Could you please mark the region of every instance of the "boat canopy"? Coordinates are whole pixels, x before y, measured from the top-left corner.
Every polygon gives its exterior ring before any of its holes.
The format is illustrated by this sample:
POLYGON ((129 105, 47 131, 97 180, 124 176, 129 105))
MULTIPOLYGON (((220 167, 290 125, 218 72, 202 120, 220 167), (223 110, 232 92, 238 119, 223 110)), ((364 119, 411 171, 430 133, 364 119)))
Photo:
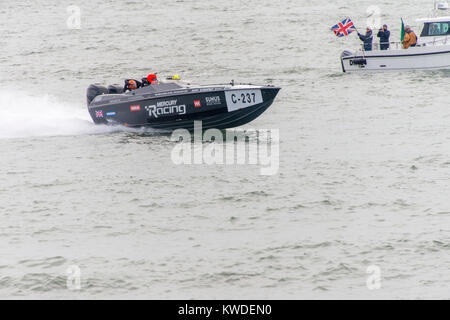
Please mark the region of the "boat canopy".
POLYGON ((444 16, 442 17, 425 18, 419 19, 418 18, 417 22, 424 23, 444 22, 446 22, 450 21, 450 16, 444 16))

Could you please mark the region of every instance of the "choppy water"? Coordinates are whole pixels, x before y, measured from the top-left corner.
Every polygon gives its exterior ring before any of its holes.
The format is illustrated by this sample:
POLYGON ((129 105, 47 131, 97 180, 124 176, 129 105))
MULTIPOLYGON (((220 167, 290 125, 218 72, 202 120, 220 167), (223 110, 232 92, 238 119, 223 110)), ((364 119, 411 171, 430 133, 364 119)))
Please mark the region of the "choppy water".
MULTIPOLYGON (((446 298, 450 298, 450 182, 450 113, 448 94, 450 72, 416 72, 361 75, 341 74, 338 58, 342 50, 360 45, 355 36, 337 40, 328 28, 348 15, 363 29, 370 0, 343 5, 328 1, 206 0, 166 1, 75 1, 82 11, 80 30, 68 30, 66 7, 74 1, 29 2, 24 0, 2 3, 0 10, 0 180, 0 298, 446 298), (280 129, 280 170, 276 176, 261 176, 255 166, 175 166, 170 157, 174 144, 167 135, 130 132, 93 125, 85 108, 85 88, 92 82, 112 83, 128 76, 141 76, 151 71, 179 75, 203 83, 236 81, 275 84, 284 88, 270 111, 246 127, 260 129, 280 129), (67 269, 75 264, 81 271, 81 291, 67 290, 67 269), (381 290, 367 289, 367 267, 378 266, 381 271, 381 290)), ((432 1, 380 1, 382 23, 388 23, 398 39, 401 15, 410 23, 427 15, 432 1)))

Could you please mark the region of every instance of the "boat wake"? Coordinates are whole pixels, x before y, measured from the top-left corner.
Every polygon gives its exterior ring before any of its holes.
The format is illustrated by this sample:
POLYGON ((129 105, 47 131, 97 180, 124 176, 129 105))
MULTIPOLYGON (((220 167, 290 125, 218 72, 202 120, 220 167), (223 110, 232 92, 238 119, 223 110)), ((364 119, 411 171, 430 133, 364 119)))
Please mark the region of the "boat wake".
POLYGON ((22 92, 21 93, 9 91, 0 91, 0 139, 49 136, 61 136, 80 135, 110 133, 121 129, 111 127, 94 125, 86 109, 80 106, 68 104, 60 101, 51 95, 33 96, 22 92))

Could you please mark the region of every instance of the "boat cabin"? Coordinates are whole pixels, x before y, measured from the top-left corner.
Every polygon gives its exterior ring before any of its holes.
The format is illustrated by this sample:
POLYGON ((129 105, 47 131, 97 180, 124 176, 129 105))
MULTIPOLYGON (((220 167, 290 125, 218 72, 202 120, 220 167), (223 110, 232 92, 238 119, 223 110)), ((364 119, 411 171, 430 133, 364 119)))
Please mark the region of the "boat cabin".
POLYGON ((438 18, 431 18, 418 20, 418 22, 422 22, 424 24, 420 37, 436 37, 449 36, 450 34, 450 17, 440 17, 438 18))

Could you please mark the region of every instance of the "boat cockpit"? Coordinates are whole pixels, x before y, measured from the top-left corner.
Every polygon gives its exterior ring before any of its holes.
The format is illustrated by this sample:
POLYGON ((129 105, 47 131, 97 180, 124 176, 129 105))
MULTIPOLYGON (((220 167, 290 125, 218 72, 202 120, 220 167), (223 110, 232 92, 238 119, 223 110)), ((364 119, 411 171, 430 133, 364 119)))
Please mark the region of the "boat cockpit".
POLYGON ((423 23, 423 28, 420 37, 443 37, 450 36, 450 17, 442 17, 438 18, 436 18, 422 19, 417 21, 423 23))

